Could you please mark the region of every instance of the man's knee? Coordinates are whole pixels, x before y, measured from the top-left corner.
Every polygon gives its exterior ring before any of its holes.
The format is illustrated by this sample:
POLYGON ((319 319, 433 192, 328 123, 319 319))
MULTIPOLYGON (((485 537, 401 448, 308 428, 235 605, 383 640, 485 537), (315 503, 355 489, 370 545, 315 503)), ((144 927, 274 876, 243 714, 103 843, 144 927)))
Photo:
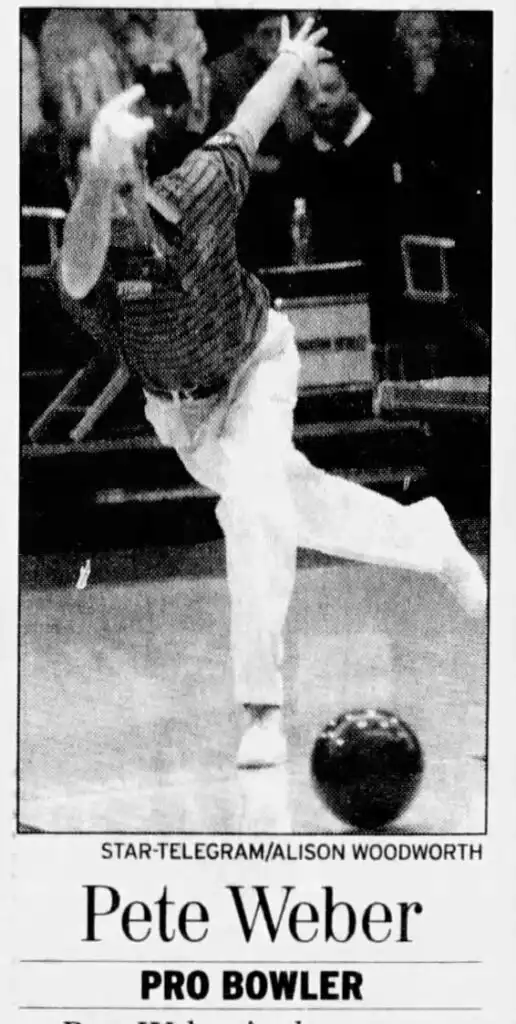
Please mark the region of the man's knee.
POLYGON ((270 473, 266 475, 258 474, 253 475, 248 473, 231 479, 221 496, 216 512, 219 522, 226 533, 228 529, 241 527, 266 529, 269 533, 273 531, 291 535, 295 529, 295 512, 286 476, 283 472, 276 474, 270 473))

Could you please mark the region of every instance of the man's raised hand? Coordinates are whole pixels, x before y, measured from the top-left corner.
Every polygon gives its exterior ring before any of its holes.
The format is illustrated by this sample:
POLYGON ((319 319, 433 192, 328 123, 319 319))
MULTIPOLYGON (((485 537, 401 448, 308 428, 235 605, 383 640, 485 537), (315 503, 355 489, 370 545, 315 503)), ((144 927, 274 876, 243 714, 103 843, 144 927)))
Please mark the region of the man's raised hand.
POLYGON ((315 79, 317 65, 320 60, 330 56, 330 52, 319 45, 327 34, 328 30, 324 27, 314 30, 315 19, 311 17, 307 18, 297 33, 291 39, 288 18, 283 15, 281 23, 281 37, 278 54, 289 53, 299 58, 301 68, 306 76, 310 79, 315 79))
POLYGON ((142 85, 136 84, 113 98, 101 108, 93 124, 91 135, 91 159, 93 164, 115 176, 122 170, 134 165, 134 148, 142 145, 153 126, 153 118, 140 116, 131 110, 137 102, 143 98, 145 91, 142 85))

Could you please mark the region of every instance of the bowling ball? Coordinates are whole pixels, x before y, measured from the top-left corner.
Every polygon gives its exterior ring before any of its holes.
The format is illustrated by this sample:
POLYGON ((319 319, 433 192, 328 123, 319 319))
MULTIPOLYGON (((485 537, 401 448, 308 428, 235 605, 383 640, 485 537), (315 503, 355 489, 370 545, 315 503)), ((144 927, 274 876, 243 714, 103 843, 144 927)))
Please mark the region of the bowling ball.
POLYGON ((414 732, 394 712, 378 709, 348 710, 326 726, 314 744, 311 761, 312 783, 323 802, 336 817, 356 828, 368 831, 380 829, 397 818, 407 807, 413 798, 421 780, 424 762, 420 744, 414 732))

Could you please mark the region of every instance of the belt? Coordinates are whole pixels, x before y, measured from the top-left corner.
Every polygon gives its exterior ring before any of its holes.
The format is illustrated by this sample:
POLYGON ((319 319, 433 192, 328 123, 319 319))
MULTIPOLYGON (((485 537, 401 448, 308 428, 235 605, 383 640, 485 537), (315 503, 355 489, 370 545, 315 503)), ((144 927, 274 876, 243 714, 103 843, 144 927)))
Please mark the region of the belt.
POLYGON ((170 400, 174 395, 181 400, 201 400, 209 398, 224 390, 228 385, 227 379, 222 377, 216 379, 208 384, 201 384, 190 387, 184 387, 172 388, 168 391, 159 389, 154 386, 145 385, 145 390, 159 398, 170 400))

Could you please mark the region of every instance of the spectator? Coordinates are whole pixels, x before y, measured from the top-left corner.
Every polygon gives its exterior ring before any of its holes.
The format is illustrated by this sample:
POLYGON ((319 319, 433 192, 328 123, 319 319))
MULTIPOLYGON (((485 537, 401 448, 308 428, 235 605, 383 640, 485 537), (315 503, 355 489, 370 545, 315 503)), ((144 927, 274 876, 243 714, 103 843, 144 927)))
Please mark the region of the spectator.
POLYGON ((392 190, 389 153, 382 125, 363 104, 353 87, 355 78, 351 63, 334 57, 319 63, 316 82, 305 86, 307 107, 311 121, 311 133, 292 149, 294 193, 305 197, 311 226, 311 258, 315 263, 336 262, 360 258, 366 265, 373 336, 377 347, 385 344, 388 320, 393 316, 390 309, 392 284, 391 278, 392 252, 396 247, 390 216, 392 190))
POLYGON ((460 42, 460 36, 453 36, 448 19, 438 11, 406 11, 398 16, 395 26, 396 56, 392 66, 386 113, 393 146, 395 176, 398 183, 398 212, 400 232, 448 236, 456 240, 455 262, 452 268, 452 284, 458 291, 466 320, 471 317, 489 333, 491 297, 490 293, 491 127, 489 82, 480 81, 475 64, 460 42))
POLYGON ((419 94, 424 93, 428 88, 437 71, 436 63, 443 42, 442 21, 439 12, 425 11, 405 11, 400 14, 397 20, 395 29, 396 35, 404 51, 406 58, 410 60, 414 91, 419 94))
POLYGON ((434 11, 405 11, 397 18, 395 28, 396 55, 392 66, 385 113, 393 146, 395 176, 402 189, 402 226, 407 230, 425 233, 456 235, 457 219, 463 209, 464 192, 469 188, 467 180, 478 161, 470 161, 467 156, 471 149, 470 127, 474 85, 471 72, 461 58, 460 52, 451 46, 447 22, 441 12, 434 11))
POLYGON ((305 195, 312 226, 312 240, 313 258, 318 262, 333 261, 356 258, 369 259, 372 248, 379 247, 388 203, 390 168, 383 133, 377 121, 365 107, 351 86, 348 65, 334 58, 319 63, 316 82, 306 86, 308 110, 311 122, 311 133, 292 150, 296 194, 305 195))

